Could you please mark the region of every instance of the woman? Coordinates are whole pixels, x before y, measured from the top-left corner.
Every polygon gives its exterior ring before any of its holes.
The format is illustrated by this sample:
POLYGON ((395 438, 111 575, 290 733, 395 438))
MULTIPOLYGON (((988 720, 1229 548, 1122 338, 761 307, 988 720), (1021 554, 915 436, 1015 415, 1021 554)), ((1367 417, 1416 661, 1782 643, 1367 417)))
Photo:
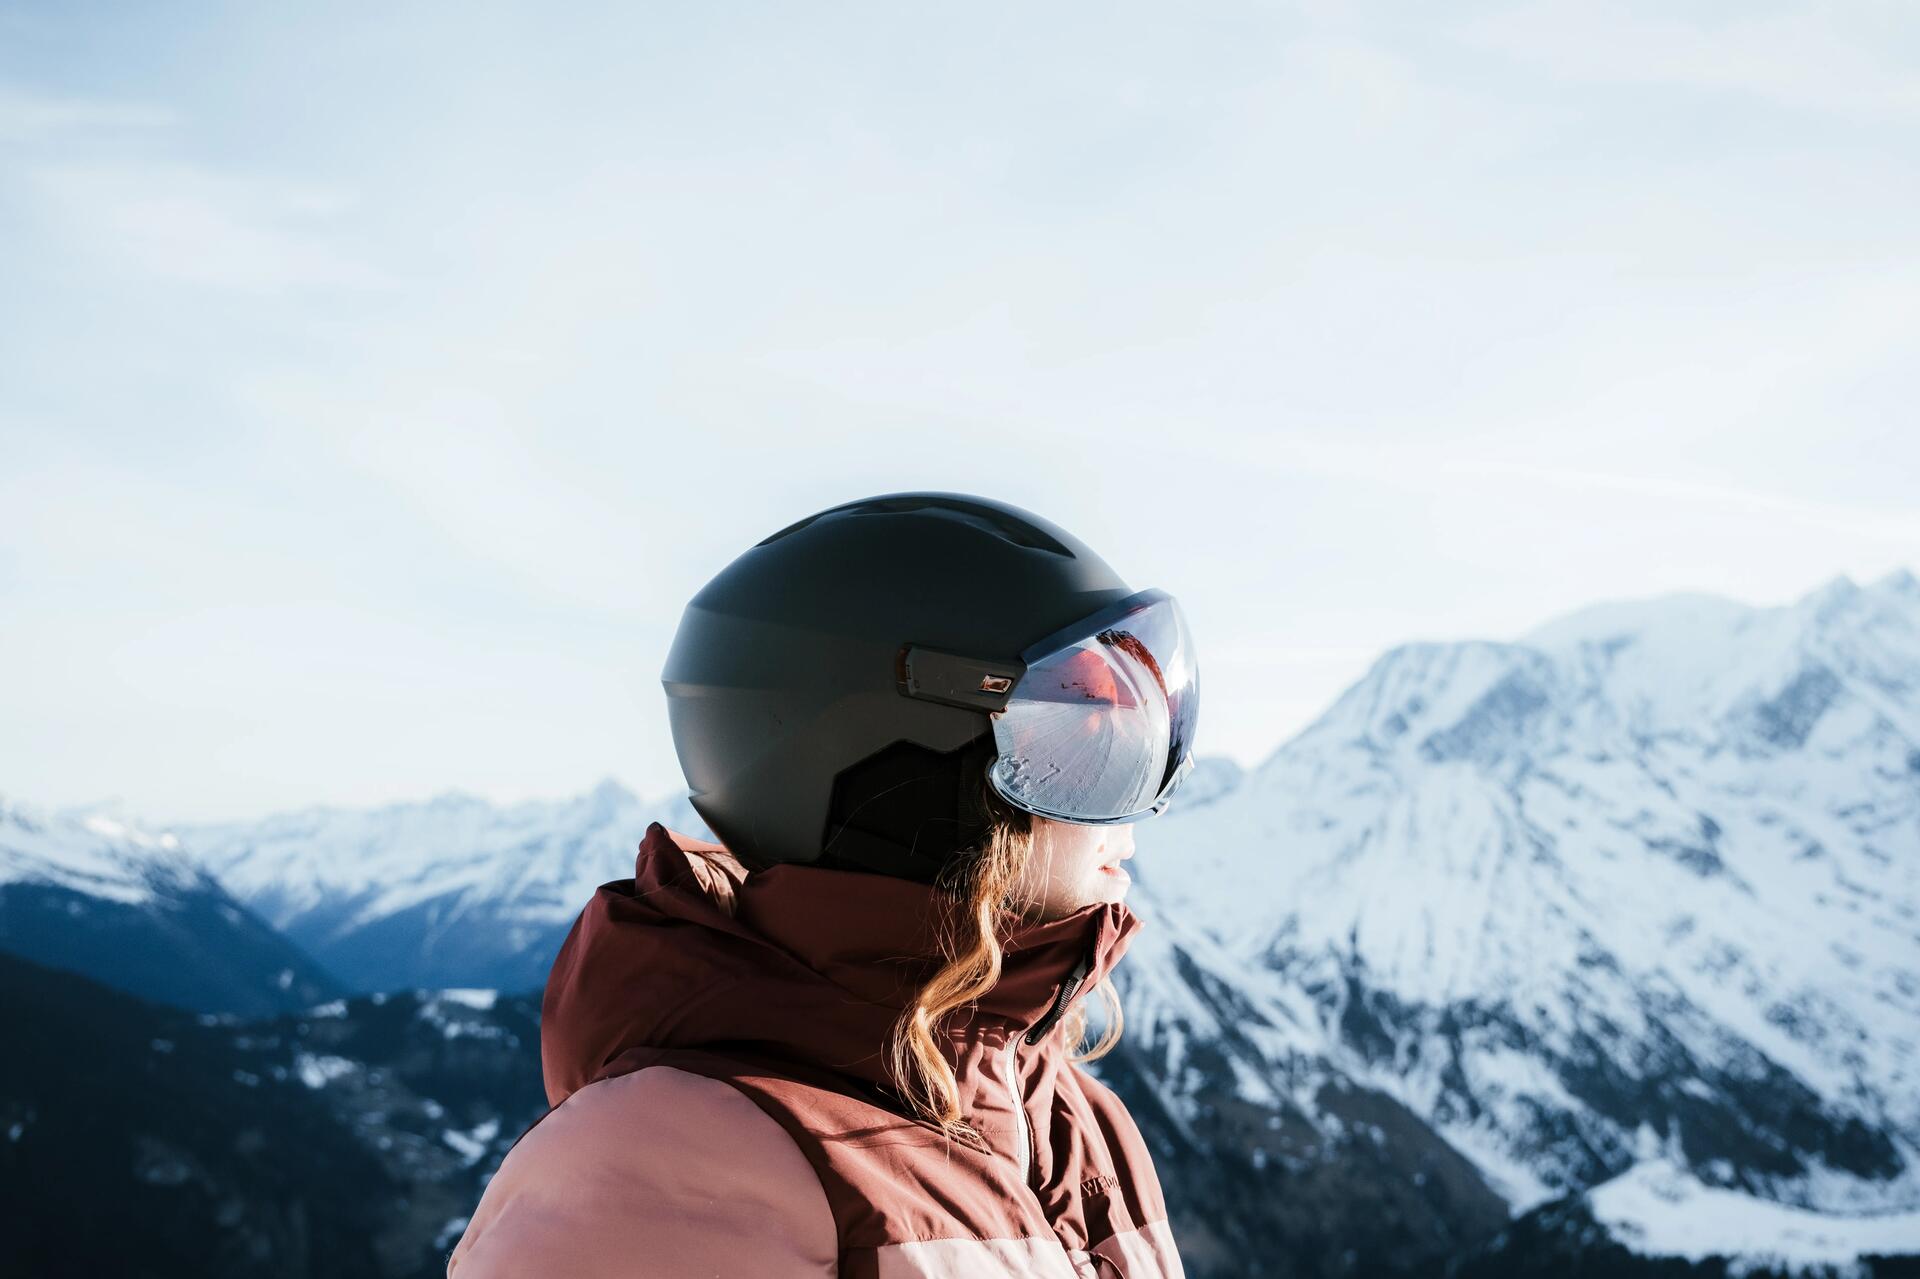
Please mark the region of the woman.
POLYGON ((1189 769, 1198 695, 1193 648, 1177 603, 1160 590, 1134 591, 1078 539, 1017 507, 967 495, 911 492, 847 503, 793 524, 744 553, 688 604, 663 673, 677 753, 715 844, 649 826, 631 879, 602 885, 576 922, 555 963, 543 1002, 542 1055, 551 1110, 515 1143, 448 1261, 456 1279, 818 1276, 1061 1279, 1181 1275, 1151 1157, 1123 1104, 1078 1065, 1113 1046, 1121 1019, 1108 977, 1140 922, 1124 905, 1132 822, 1162 812, 1189 769), (1092 992, 1109 1005, 1107 1034, 1080 1052, 1092 992))

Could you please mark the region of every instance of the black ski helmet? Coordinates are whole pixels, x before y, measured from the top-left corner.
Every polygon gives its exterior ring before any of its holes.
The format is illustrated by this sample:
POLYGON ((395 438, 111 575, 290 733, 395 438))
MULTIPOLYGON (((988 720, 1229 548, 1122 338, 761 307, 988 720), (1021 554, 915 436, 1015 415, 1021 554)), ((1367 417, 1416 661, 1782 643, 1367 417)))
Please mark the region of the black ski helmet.
POLYGON ((684 611, 662 673, 673 739, 695 809, 721 841, 749 868, 800 862, 932 881, 951 856, 979 839, 989 819, 976 802, 986 768, 996 756, 989 699, 958 687, 946 702, 905 695, 907 649, 923 654, 923 682, 943 652, 1014 662, 1027 645, 1133 593, 1108 564, 1072 534, 1029 512, 996 500, 950 492, 907 492, 856 500, 816 513, 773 533, 734 560, 694 596, 684 611))

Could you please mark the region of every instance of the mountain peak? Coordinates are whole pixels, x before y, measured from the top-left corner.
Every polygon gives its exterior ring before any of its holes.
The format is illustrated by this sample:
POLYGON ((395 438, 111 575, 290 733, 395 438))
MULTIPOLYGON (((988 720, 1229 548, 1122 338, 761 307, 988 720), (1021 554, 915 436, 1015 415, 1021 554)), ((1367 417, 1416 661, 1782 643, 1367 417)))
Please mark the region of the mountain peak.
POLYGON ((610 775, 604 777, 590 790, 575 801, 583 812, 590 814, 593 821, 603 824, 618 819, 641 804, 636 794, 610 775))
POLYGON ((1718 595, 1699 591, 1676 591, 1648 597, 1597 602, 1550 619, 1519 635, 1518 643, 1548 651, 1576 649, 1583 643, 1605 646, 1643 634, 1655 628, 1681 629, 1701 639, 1728 631, 1756 612, 1753 606, 1718 595))
POLYGON ((150 899, 156 887, 182 891, 196 881, 197 869, 172 833, 155 833, 121 816, 109 815, 101 804, 50 811, 0 798, 0 885, 22 881, 63 885, 95 896, 125 902, 142 902, 150 899))
POLYGON ((1901 596, 1920 604, 1920 580, 1910 570, 1903 566, 1889 572, 1872 583, 1870 589, 1879 594, 1901 596))
POLYGON ((1804 595, 1797 603, 1797 607, 1810 615, 1823 619, 1830 617, 1844 610, 1863 594, 1862 588, 1845 573, 1839 573, 1804 595))
POLYGON ((623 802, 637 798, 631 790, 611 775, 607 775, 602 777, 588 793, 589 798, 599 803, 623 802))

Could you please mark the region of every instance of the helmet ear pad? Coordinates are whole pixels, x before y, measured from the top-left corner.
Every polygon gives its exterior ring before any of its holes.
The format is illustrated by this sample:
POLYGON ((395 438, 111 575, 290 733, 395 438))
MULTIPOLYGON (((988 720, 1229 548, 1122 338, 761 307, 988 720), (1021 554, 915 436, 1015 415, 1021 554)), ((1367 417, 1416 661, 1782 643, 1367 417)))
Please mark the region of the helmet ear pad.
POLYGON ((952 751, 940 752, 908 740, 895 742, 840 772, 833 786, 823 852, 816 865, 838 869, 873 871, 931 883, 956 855, 978 846, 994 820, 985 805, 986 771, 998 753, 990 732, 952 751))

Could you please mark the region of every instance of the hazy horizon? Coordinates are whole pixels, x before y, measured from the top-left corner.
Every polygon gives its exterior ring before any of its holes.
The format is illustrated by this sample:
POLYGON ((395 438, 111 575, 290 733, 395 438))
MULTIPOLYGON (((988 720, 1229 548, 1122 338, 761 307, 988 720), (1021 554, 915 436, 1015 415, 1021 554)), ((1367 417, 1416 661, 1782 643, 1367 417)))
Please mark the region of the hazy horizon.
MULTIPOLYGON (((523 802, 552 803, 580 797, 611 781, 647 803, 668 803, 687 791, 684 778, 661 787, 650 787, 610 771, 566 789, 550 792, 489 793, 453 786, 407 797, 393 797, 377 802, 335 802, 319 799, 293 805, 213 814, 151 814, 138 810, 120 795, 107 794, 75 802, 47 806, 33 796, 12 793, 0 785, 0 800, 67 812, 95 810, 123 818, 151 830, 230 821, 245 821, 306 809, 345 808, 373 808, 420 803, 450 795, 483 800, 503 807, 523 802)), ((1513 636, 1457 636, 1452 641, 1485 640, 1525 644, 1527 634, 1591 609, 1701 596, 1724 600, 1730 598, 1713 592, 1675 591, 1641 598, 1594 601, 1542 621, 1513 636)), ((1200 752, 1199 758, 1227 758, 1247 770, 1255 769, 1319 719, 1349 687, 1349 683, 1298 726, 1250 758, 1223 752, 1200 752)), ((1742 601, 1729 601, 1755 608, 1788 607, 1848 575, 1835 573, 1792 598, 1773 605, 1757 605, 1742 601)), ((1915 576, 1913 568, 1902 565, 1875 579, 1853 581, 1857 587, 1869 587, 1899 573, 1915 576)), ((1389 645, 1365 664, 1369 668, 1397 645, 1389 645)), ((1422 642, 1412 638, 1401 643, 1422 642)))

